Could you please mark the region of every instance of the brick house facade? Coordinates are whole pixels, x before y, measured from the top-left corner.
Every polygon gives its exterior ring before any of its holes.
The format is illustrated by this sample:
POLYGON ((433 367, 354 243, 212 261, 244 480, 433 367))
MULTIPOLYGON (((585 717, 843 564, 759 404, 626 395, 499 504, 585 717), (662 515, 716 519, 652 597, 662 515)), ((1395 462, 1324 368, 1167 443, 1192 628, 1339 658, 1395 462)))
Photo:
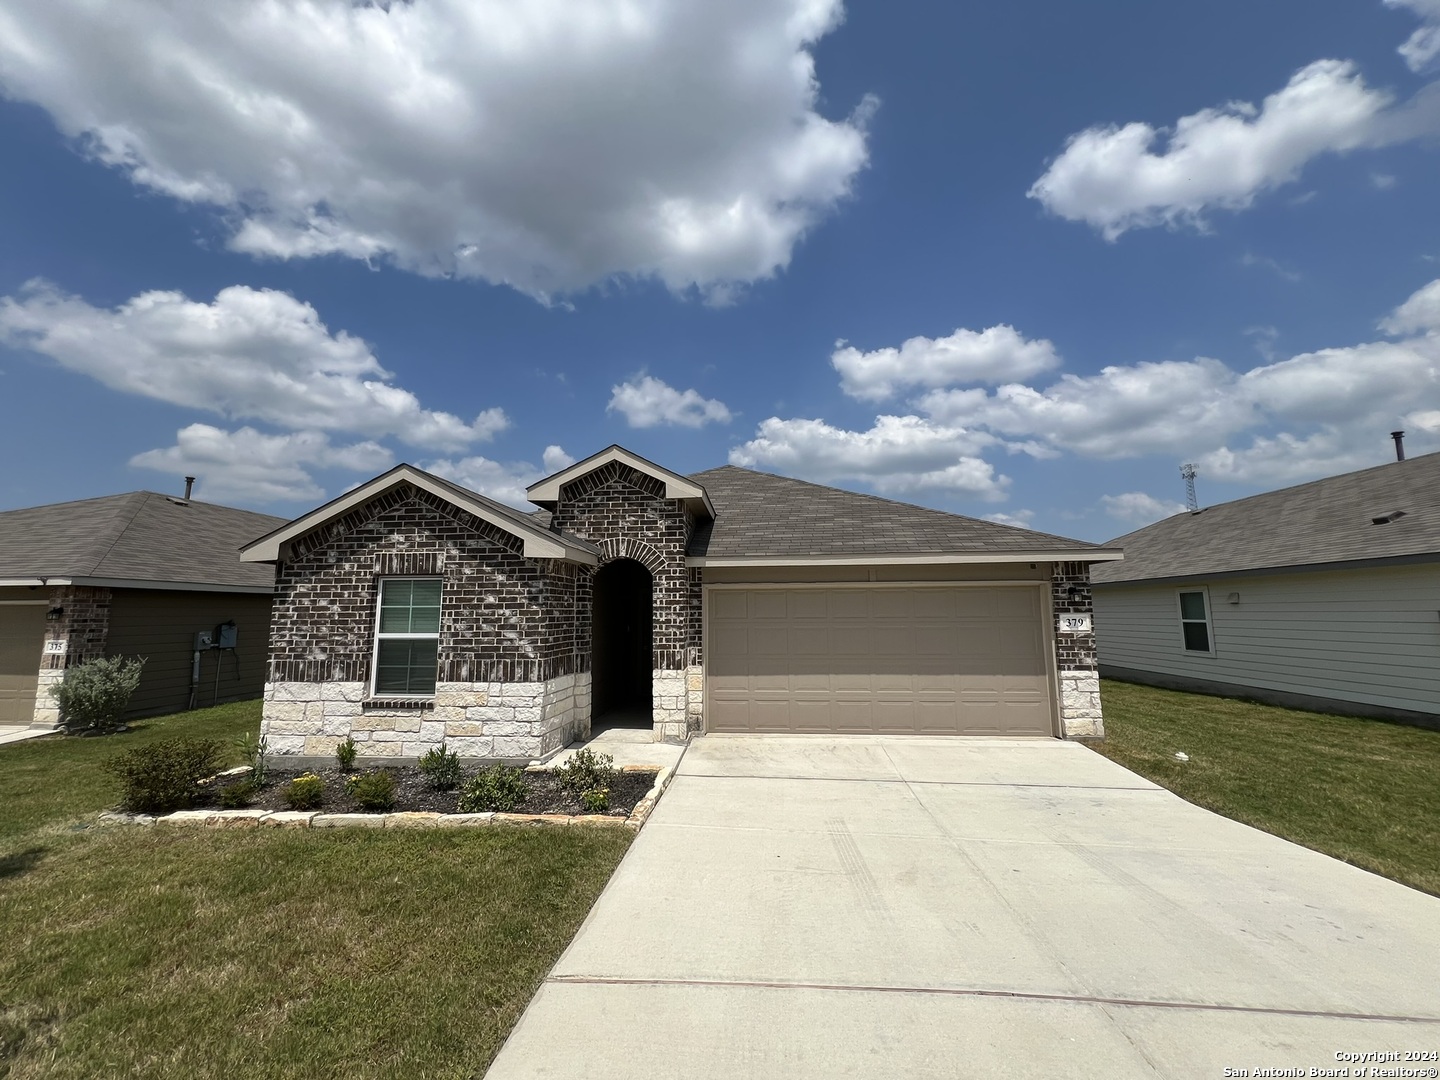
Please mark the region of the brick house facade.
MULTIPOLYGON (((744 503, 713 504, 706 487, 615 447, 532 486, 529 497, 543 509, 527 515, 404 465, 250 545, 243 558, 278 564, 263 731, 273 753, 323 759, 346 737, 370 760, 411 759, 441 744, 469 759, 543 759, 590 732, 598 663, 645 666, 625 689, 643 708, 655 738, 681 742, 705 727, 707 597, 710 591, 741 588, 725 560, 706 559, 730 517, 744 534, 744 503), (421 693, 387 694, 382 685, 382 583, 394 580, 439 582, 438 618, 420 637, 434 652, 432 680, 421 693), (617 654, 612 647, 619 635, 636 638, 617 654), (629 623, 643 610, 648 626, 629 623)), ((1054 643, 1048 679, 1053 734, 1088 738, 1103 735, 1092 632, 1061 628, 1062 616, 1089 613, 1087 545, 1068 540, 1070 559, 1024 562, 1025 573, 1044 593, 1033 637, 1054 643)), ((948 569, 957 587, 1028 584, 996 579, 984 552, 948 569)), ((892 513, 938 513, 822 488, 817 490, 854 500, 861 516, 880 503, 892 513)), ((786 580, 785 561, 772 560, 756 591, 786 580)), ((909 584, 882 588, 872 569, 867 580, 888 597, 904 597, 909 584)), ((1000 552, 992 557, 1020 565, 1027 555, 1000 552)), ((977 527, 987 540, 990 524, 938 514, 977 527)), ((856 567, 878 561, 858 554, 856 567)))

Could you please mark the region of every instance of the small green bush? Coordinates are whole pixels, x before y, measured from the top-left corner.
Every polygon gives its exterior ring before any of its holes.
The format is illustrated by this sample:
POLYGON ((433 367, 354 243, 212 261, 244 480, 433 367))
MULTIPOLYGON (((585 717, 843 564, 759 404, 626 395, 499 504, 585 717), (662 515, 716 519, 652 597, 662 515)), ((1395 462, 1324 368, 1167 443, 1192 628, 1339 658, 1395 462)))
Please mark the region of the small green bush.
POLYGON ((138 685, 145 660, 141 658, 105 657, 86 661, 68 669, 62 682, 49 688, 60 709, 62 725, 69 734, 106 733, 119 729, 124 711, 138 685))
POLYGON ((285 793, 286 802, 292 810, 315 810, 320 808, 323 802, 324 790, 324 782, 322 778, 312 773, 306 773, 292 779, 285 793))
POLYGON ((432 749, 419 758, 418 768, 431 788, 436 791, 448 791, 459 787, 464 778, 464 772, 458 757, 454 752, 447 752, 443 745, 432 749))
POLYGON ((584 811, 588 814, 596 814, 606 812, 609 808, 607 788, 594 788, 584 792, 578 797, 584 811))
POLYGON ((562 787, 578 797, 589 791, 608 787, 614 782, 615 772, 611 755, 597 754, 592 750, 585 748, 574 752, 568 761, 553 771, 562 787))
POLYGON ((482 768, 465 783, 458 802, 458 808, 461 813, 506 812, 514 810, 524 799, 527 793, 527 786, 523 769, 498 765, 482 768))
POLYGON ((258 793, 260 785, 251 777, 227 785, 220 790, 219 802, 223 809, 242 809, 248 807, 258 793))
POLYGON ((388 771, 378 770, 349 777, 346 782, 346 790, 362 809, 370 811, 388 811, 394 806, 395 779, 388 771))
POLYGON ((353 769, 357 751, 356 746, 352 738, 348 736, 336 746, 335 753, 338 764, 341 770, 348 773, 353 769))
POLYGON ((172 738, 134 748, 105 762, 102 768, 119 778, 122 784, 122 802, 130 810, 148 813, 160 813, 186 808, 194 802, 199 781, 215 774, 223 762, 221 744, 214 740, 187 738, 172 738))

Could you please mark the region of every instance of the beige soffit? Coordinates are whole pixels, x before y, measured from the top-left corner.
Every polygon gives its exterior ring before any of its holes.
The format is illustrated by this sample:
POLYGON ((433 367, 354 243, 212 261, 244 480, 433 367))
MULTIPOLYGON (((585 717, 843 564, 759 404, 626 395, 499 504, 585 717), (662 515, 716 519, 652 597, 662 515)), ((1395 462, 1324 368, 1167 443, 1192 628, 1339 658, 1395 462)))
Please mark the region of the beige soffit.
POLYGON ((561 486, 611 462, 619 462, 664 483, 666 498, 698 502, 713 520, 716 512, 704 487, 692 480, 647 460, 617 445, 612 446, 535 483, 527 488, 527 497, 539 506, 552 505, 559 501, 561 486))
POLYGON ((280 560, 285 545, 329 521, 339 517, 401 483, 409 483, 523 540, 523 555, 528 558, 553 558, 590 565, 598 565, 598 558, 594 553, 566 543, 562 538, 539 527, 530 528, 488 506, 477 498, 467 498, 462 489, 439 481, 427 473, 408 465, 403 464, 240 549, 240 560, 248 562, 268 562, 280 560))
POLYGON ((1123 560, 1123 553, 1113 549, 1092 549, 1083 551, 979 552, 869 555, 753 556, 734 556, 722 557, 688 556, 686 566, 729 568, 772 566, 909 565, 1044 562, 1109 562, 1123 560))

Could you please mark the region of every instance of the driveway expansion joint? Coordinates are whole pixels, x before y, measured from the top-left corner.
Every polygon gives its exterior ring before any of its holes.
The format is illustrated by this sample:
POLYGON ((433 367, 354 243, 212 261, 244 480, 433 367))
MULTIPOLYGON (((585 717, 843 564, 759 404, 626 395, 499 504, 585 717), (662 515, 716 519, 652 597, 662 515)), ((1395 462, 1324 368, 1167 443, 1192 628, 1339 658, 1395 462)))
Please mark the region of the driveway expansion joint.
POLYGON ((1440 1016, 1399 1015, 1153 999, 1138 999, 1092 995, 1056 994, 1028 991, 957 987, 846 984, 791 981, 618 977, 573 975, 556 975, 546 979, 548 983, 570 985, 684 987, 792 990, 834 992, 929 995, 1031 1001, 1051 1003, 1250 1014, 1310 1018, 1440 1025, 1440 1016))

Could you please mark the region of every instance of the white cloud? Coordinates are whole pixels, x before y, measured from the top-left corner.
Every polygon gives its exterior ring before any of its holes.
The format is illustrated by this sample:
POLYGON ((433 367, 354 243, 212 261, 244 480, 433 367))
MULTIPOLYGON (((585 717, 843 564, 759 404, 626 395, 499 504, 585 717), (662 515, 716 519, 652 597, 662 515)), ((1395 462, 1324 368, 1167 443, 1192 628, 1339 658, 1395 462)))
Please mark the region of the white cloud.
POLYGON ((335 448, 324 434, 313 432, 299 432, 281 435, 264 434, 246 426, 232 432, 196 422, 178 431, 175 446, 143 452, 131 458, 130 465, 182 476, 193 475, 199 478, 196 496, 209 501, 263 504, 296 501, 314 502, 323 498, 324 492, 312 478, 306 467, 335 468, 374 473, 389 467, 393 459, 389 449, 370 441, 335 448))
POLYGON ((1288 267, 1271 257, 1258 255, 1247 251, 1241 258, 1241 264, 1248 267, 1260 267, 1270 271, 1283 280, 1293 283, 1299 282, 1303 277, 1300 273, 1288 267))
POLYGON ((679 391, 654 376, 638 375, 623 383, 612 387, 612 396, 607 407, 607 412, 621 412, 631 428, 648 428, 663 425, 699 428, 708 423, 728 423, 733 418, 730 410, 719 400, 705 398, 693 388, 679 391))
POLYGON ((1002 499, 1009 481, 979 456, 980 451, 999 442, 992 435, 937 423, 914 416, 879 416, 871 430, 860 432, 834 427, 822 420, 769 418, 761 423, 754 438, 731 451, 729 461, 738 466, 769 469, 817 482, 860 481, 885 494, 906 494, 923 491, 956 493, 992 500, 1002 499))
POLYGON ((1232 393, 1237 375, 1219 360, 1202 358, 1191 361, 1144 362, 1127 366, 1108 366, 1092 377, 1066 374, 1045 390, 1022 384, 1008 384, 990 392, 980 389, 931 391, 916 402, 921 411, 941 422, 987 429, 1006 436, 1035 439, 1056 449, 1099 458, 1123 458, 1148 453, 1182 452, 1199 440, 1219 438, 1252 425, 1255 417, 1232 393))
POLYGON ((590 0, 426 0, 422 3, 353 3, 348 0, 275 0, 261 4, 116 0, 79 9, 49 0, 12 0, 0 15, 0 86, 9 97, 36 103, 92 158, 124 172, 137 185, 221 211, 233 248, 260 256, 386 258, 416 273, 485 279, 541 297, 589 286, 617 274, 655 277, 674 290, 697 286, 723 295, 785 267, 799 238, 843 200, 867 158, 865 124, 876 103, 868 97, 845 120, 822 117, 812 47, 843 20, 842 0, 590 0))
POLYGON ((1398 336, 1409 334, 1440 334, 1440 278, 1418 290, 1380 323, 1380 328, 1389 335, 1398 336))
POLYGON ((984 520, 1020 528, 1030 528, 1032 522, 1035 515, 1033 511, 1026 509, 1018 509, 1010 513, 998 512, 984 515, 984 520))
POLYGON ((898 348, 887 347, 865 353, 841 341, 831 356, 831 365, 840 373, 842 391, 859 400, 883 401, 905 388, 934 387, 977 382, 992 384, 1029 377, 1059 367, 1060 358, 1049 340, 1028 340, 1009 325, 999 324, 978 332, 961 327, 945 338, 911 337, 898 348))
POLYGON ((32 281, 15 297, 0 298, 0 343, 37 352, 114 389, 237 419, 256 420, 289 429, 352 432, 373 438, 391 435, 415 446, 440 450, 460 449, 493 436, 509 424, 502 410, 491 407, 469 423, 450 413, 422 408, 414 394, 394 385, 365 342, 342 331, 331 334, 312 307, 280 291, 234 286, 221 290, 210 304, 192 301, 179 292, 157 291, 142 293, 113 309, 97 308, 42 281, 32 281))
POLYGON ((1027 193, 1063 219, 1089 223, 1111 241, 1130 229, 1157 225, 1204 227, 1203 214, 1212 209, 1244 210, 1262 193, 1295 180, 1309 161, 1325 153, 1342 153, 1401 136, 1398 131, 1384 135, 1382 119, 1392 97, 1368 86, 1351 61, 1319 60, 1297 71, 1284 88, 1266 98, 1259 108, 1248 102, 1233 102, 1185 116, 1168 132, 1143 122, 1093 127, 1076 134, 1027 193), (1166 139, 1160 153, 1153 149, 1160 138, 1166 139))
POLYGON ((1414 73, 1419 73, 1429 68, 1440 55, 1440 0, 1382 0, 1388 7, 1409 9, 1422 20, 1423 24, 1397 50, 1414 73))
POLYGON ((1186 511, 1186 506, 1182 503, 1159 499, 1142 492, 1128 492, 1117 495, 1106 495, 1101 497, 1101 503, 1106 513, 1115 518, 1138 527, 1186 511))
POLYGON ((558 446, 552 445, 544 450, 543 469, 526 462, 497 462, 479 455, 456 460, 436 460, 421 466, 427 470, 495 500, 529 511, 537 509, 526 497, 526 488, 540 479, 573 464, 575 459, 558 446))
MULTIPOLYGON (((1198 463, 1204 477, 1261 485, 1287 483, 1363 467, 1386 459, 1389 431, 1407 427, 1417 435, 1416 452, 1440 446, 1440 338, 1440 280, 1422 287, 1379 323, 1394 338, 1310 352, 1243 370, 1212 358, 1107 366, 1094 375, 1063 374, 1047 387, 1011 382, 994 388, 935 388, 909 401, 913 414, 878 416, 869 431, 847 430, 818 419, 767 419, 753 438, 730 452, 733 464, 765 467, 819 481, 854 480, 884 492, 950 491, 986 498, 1003 498, 1007 483, 983 457, 999 449, 1043 459, 1067 453, 1090 459, 1122 459, 1161 454, 1198 463)), ((1129 494, 1106 506, 1118 516, 1139 515, 1141 504, 1129 494)), ((1268 352, 1279 335, 1272 327, 1251 328, 1268 352)))

